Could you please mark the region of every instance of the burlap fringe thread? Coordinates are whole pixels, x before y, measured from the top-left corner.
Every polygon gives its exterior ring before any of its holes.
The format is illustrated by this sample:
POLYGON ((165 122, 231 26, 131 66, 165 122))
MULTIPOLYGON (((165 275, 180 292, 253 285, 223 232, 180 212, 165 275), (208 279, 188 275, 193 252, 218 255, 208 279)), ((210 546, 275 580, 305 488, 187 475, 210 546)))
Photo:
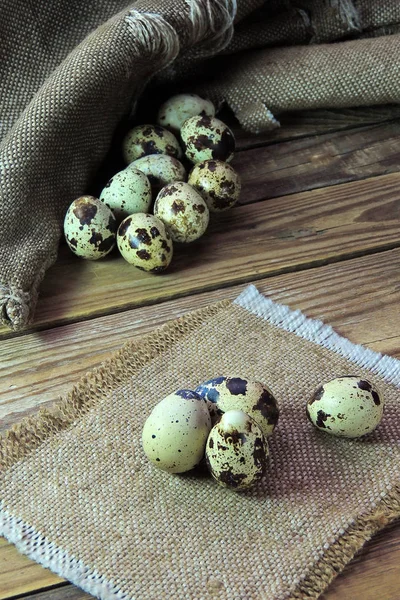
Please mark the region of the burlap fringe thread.
MULTIPOLYGON (((204 322, 231 305, 231 301, 224 300, 193 312, 168 323, 142 338, 140 342, 129 342, 112 357, 80 379, 67 396, 60 400, 50 409, 42 409, 36 416, 27 418, 10 429, 0 440, 0 466, 2 471, 9 468, 40 446, 44 441, 70 426, 93 407, 103 396, 135 375, 141 367, 161 353, 168 347, 189 335, 204 322)), ((328 548, 309 574, 298 585, 296 589, 286 600, 317 599, 320 595, 353 557, 372 536, 400 516, 400 485, 396 485, 392 493, 383 498, 371 513, 358 518, 348 530, 328 548)), ((34 558, 41 562, 37 552, 45 553, 43 546, 40 550, 35 552, 34 558)), ((85 570, 85 577, 89 576, 85 570)))

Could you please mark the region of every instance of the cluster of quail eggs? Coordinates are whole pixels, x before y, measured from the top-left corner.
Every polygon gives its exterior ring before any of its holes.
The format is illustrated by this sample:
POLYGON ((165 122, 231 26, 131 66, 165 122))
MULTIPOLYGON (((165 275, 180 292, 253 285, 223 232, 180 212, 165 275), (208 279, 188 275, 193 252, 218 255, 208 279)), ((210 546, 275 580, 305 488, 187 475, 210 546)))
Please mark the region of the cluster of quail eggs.
MULTIPOLYGON (((142 433, 143 449, 150 462, 160 469, 172 473, 184 473, 205 462, 212 476, 220 485, 237 490, 246 490, 259 481, 265 472, 269 453, 268 440, 274 431, 279 417, 279 409, 276 399, 267 385, 241 377, 225 377, 221 376, 201 384, 194 390, 183 389, 170 394, 155 406, 145 422, 142 433)), ((384 403, 381 394, 371 382, 356 376, 344 376, 329 381, 318 387, 306 404, 306 415, 317 429, 339 437, 356 438, 361 437, 373 431, 382 420, 384 403)))
POLYGON ((213 477, 220 485, 238 490, 247 489, 260 480, 265 470, 269 453, 267 439, 273 432, 278 421, 279 411, 275 397, 266 385, 258 381, 252 381, 242 377, 224 377, 220 376, 201 384, 194 390, 179 390, 165 398, 155 406, 144 424, 142 435, 143 449, 150 462, 162 470, 172 473, 182 473, 192 469, 204 461, 213 477))
POLYGON ((127 133, 123 142, 123 155, 127 167, 113 176, 97 198, 87 195, 74 200, 67 211, 64 222, 64 233, 69 248, 80 257, 93 260, 106 256, 116 245, 126 261, 143 270, 155 273, 164 271, 172 261, 174 243, 191 243, 206 233, 211 213, 223 212, 234 206, 239 197, 241 186, 240 177, 229 163, 234 155, 235 139, 229 127, 215 116, 215 108, 211 102, 193 94, 179 94, 171 98, 160 107, 156 124, 137 125, 127 133), (190 166, 189 175, 185 164, 190 166))

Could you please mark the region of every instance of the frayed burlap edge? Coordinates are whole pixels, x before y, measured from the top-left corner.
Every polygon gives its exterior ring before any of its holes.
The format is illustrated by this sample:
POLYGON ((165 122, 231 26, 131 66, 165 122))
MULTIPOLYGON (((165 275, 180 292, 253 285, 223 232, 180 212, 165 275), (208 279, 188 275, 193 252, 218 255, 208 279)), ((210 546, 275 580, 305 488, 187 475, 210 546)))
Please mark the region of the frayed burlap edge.
MULTIPOLYGON (((37 415, 23 419, 20 423, 15 425, 0 438, 0 469, 5 471, 60 431, 72 426, 74 422, 88 412, 105 395, 134 375, 143 366, 173 344, 192 332, 204 322, 218 313, 235 304, 229 300, 224 300, 187 314, 158 328, 138 341, 129 342, 109 359, 82 377, 67 395, 56 403, 49 409, 41 409, 37 415)), ((284 600, 294 600, 317 599, 340 572, 371 537, 392 522, 400 517, 400 481, 389 494, 379 502, 371 512, 360 517, 328 548, 310 570, 307 576, 298 583, 293 591, 287 594, 284 600)))
POLYGON ((67 428, 89 411, 105 395, 135 375, 141 367, 180 339, 191 333, 204 322, 231 304, 230 300, 223 300, 202 309, 197 310, 165 324, 142 338, 127 343, 111 357, 100 365, 83 376, 65 397, 59 399, 50 409, 42 409, 35 415, 24 419, 10 428, 0 439, 0 473, 25 457, 43 442, 59 432, 67 428))

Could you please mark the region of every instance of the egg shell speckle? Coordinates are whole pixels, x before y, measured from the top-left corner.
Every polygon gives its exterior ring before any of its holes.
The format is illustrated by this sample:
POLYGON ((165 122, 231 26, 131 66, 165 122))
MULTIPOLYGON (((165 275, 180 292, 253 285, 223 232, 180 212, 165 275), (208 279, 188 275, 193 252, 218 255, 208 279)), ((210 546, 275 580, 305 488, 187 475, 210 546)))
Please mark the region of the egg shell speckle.
POLYGON ((170 98, 160 107, 157 118, 157 122, 175 133, 179 133, 184 121, 191 117, 198 115, 206 115, 211 117, 215 117, 215 107, 210 101, 202 98, 195 94, 179 94, 170 98))
POLYGON ((254 381, 241 377, 230 377, 220 376, 200 384, 195 391, 208 401, 213 422, 222 414, 231 410, 242 410, 255 420, 265 437, 269 437, 273 432, 278 422, 279 416, 279 410, 277 402, 271 390, 264 384, 258 381, 254 381))
POLYGON ((146 175, 141 171, 128 165, 127 168, 117 173, 111 178, 102 191, 100 195, 100 200, 106 204, 113 212, 116 218, 118 223, 131 214, 140 212, 147 213, 150 209, 152 201, 152 195, 150 183, 146 175))
POLYGON ((190 470, 200 463, 204 455, 206 441, 211 428, 211 421, 205 401, 191 390, 179 390, 165 398, 155 406, 144 424, 142 435, 143 448, 148 459, 157 467, 171 473, 182 473, 190 470))
POLYGON ((207 205, 201 196, 188 184, 184 182, 174 182, 162 188, 157 197, 154 206, 154 214, 164 222, 168 229, 174 242, 189 243, 196 240, 204 234, 207 228, 209 221, 209 211, 207 205))
POLYGON ((228 162, 233 158, 235 147, 235 139, 233 133, 227 125, 217 118, 204 115, 192 117, 186 120, 182 126, 181 131, 181 137, 186 157, 192 162, 195 163, 206 160, 215 159, 228 162))
POLYGON ((178 141, 174 135, 164 127, 156 125, 145 124, 136 126, 127 133, 123 143, 123 153, 124 159, 128 164, 143 156, 157 154, 169 155, 179 159, 182 155, 182 151, 178 141))
POLYGON ((161 188, 170 183, 177 181, 186 181, 187 176, 185 168, 180 161, 173 157, 159 154, 160 155, 150 155, 142 157, 134 161, 131 165, 144 173, 149 179, 152 188, 153 198, 157 195, 161 188))
POLYGON ((65 238, 69 247, 76 255, 89 260, 96 260, 105 256, 115 247, 116 237, 117 222, 111 210, 97 198, 89 195, 85 195, 74 200, 69 207, 66 213, 64 221, 64 230, 65 238))
POLYGON ((164 271, 169 265, 172 259, 173 253, 173 244, 170 235, 163 222, 153 215, 141 213, 136 213, 123 220, 118 229, 117 236, 117 242, 119 251, 126 261, 142 270, 157 273, 164 271))
POLYGON ((189 174, 188 183, 196 189, 204 199, 208 206, 210 212, 221 212, 229 209, 233 207, 239 199, 241 188, 241 179, 234 169, 228 163, 217 160, 208 160, 197 163, 192 169, 189 174))
POLYGON ((383 416, 384 404, 383 398, 378 390, 371 382, 356 376, 343 376, 332 380, 319 386, 307 403, 306 412, 309 419, 317 428, 325 432, 336 436, 354 438, 360 437, 374 430, 380 422, 383 416))
POLYGON ((232 410, 223 414, 220 421, 213 426, 207 440, 205 457, 207 465, 213 477, 220 485, 238 490, 246 489, 259 481, 265 471, 268 452, 268 445, 257 423, 243 411, 237 410, 232 410))

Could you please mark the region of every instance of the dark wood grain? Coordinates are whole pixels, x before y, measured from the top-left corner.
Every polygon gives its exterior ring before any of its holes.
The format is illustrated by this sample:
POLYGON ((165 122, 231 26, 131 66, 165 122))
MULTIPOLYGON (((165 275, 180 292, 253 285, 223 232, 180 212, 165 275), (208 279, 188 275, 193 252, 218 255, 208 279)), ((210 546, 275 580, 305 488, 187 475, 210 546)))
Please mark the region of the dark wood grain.
POLYGON ((389 106, 361 107, 342 109, 325 109, 284 113, 278 117, 281 125, 278 129, 255 135, 242 129, 229 111, 224 111, 219 117, 230 125, 234 132, 238 151, 265 146, 291 140, 339 131, 352 130, 369 125, 393 121, 400 118, 400 105, 395 105, 389 106))
POLYGON ((239 202, 245 204, 256 202, 260 200, 294 193, 399 171, 400 167, 400 120, 388 124, 366 126, 354 131, 343 131, 309 137, 262 147, 237 153, 232 164, 242 177, 243 189, 239 202))

